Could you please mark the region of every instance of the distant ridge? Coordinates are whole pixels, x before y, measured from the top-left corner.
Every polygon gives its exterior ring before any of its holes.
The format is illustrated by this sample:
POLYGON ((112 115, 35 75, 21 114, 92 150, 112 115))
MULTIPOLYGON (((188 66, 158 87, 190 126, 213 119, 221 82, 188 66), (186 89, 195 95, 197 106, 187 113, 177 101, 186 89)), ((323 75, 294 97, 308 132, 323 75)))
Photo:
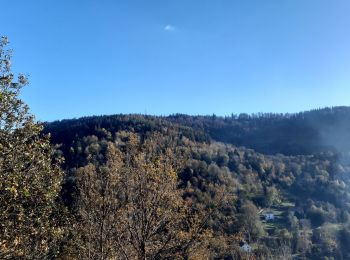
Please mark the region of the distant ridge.
POLYGON ((72 141, 77 136, 94 135, 98 134, 99 129, 104 128, 111 132, 123 130, 131 130, 139 133, 156 130, 161 132, 164 128, 173 127, 182 132, 184 136, 197 141, 206 142, 213 140, 254 149, 259 152, 267 154, 273 154, 298 155, 318 153, 331 150, 341 152, 350 151, 350 107, 345 106, 321 108, 303 112, 282 114, 274 113, 241 114, 228 116, 204 115, 193 116, 182 114, 175 114, 167 116, 156 116, 137 114, 122 114, 84 117, 76 119, 68 119, 45 123, 45 132, 50 132, 54 143, 63 143, 72 141))

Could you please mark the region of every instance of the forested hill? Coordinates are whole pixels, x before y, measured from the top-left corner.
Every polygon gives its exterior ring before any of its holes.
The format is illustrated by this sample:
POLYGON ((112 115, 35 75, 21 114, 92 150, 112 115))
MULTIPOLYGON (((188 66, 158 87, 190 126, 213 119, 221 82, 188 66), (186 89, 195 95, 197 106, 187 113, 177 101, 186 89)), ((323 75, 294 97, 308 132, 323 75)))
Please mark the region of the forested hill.
MULTIPOLYGON (((207 245, 211 259, 320 259, 325 256, 336 259, 345 259, 350 256, 349 246, 350 240, 350 156, 347 152, 350 138, 350 107, 335 107, 294 114, 262 114, 252 115, 242 114, 230 117, 174 115, 165 117, 142 115, 126 115, 96 116, 45 123, 45 131, 51 133, 52 144, 58 144, 65 160, 64 168, 66 175, 62 199, 75 216, 75 205, 79 205, 77 191, 82 184, 76 176, 86 167, 102 167, 101 172, 108 163, 108 149, 112 144, 122 151, 130 135, 136 134, 142 142, 155 134, 171 149, 181 150, 181 154, 187 154, 189 159, 182 163, 182 170, 178 172, 179 188, 183 193, 183 198, 190 200, 194 208, 205 209, 213 205, 212 198, 219 195, 222 189, 231 192, 235 198, 222 209, 212 215, 205 226, 213 234, 207 245), (254 258, 237 258, 234 254, 241 252, 236 241, 231 238, 237 237, 252 245, 254 258), (274 220, 265 220, 266 213, 274 215, 274 220)), ((96 179, 85 184, 98 185, 102 181, 96 179)), ((68 251, 75 249, 74 245, 66 245, 68 251)))
POLYGON ((340 151, 342 152, 350 150, 350 107, 336 107, 315 110, 293 114, 282 114, 264 113, 250 115, 246 114, 234 115, 230 117, 204 116, 191 117, 182 115, 169 116, 168 119, 174 122, 201 130, 208 134, 212 139, 226 143, 230 143, 239 146, 244 146, 266 154, 273 154, 280 153, 288 155, 311 154, 327 150, 340 151))
POLYGON ((57 121, 46 124, 46 131, 52 134, 53 143, 61 143, 69 145, 77 136, 96 135, 103 135, 103 129, 113 132, 123 130, 143 133, 155 131, 163 131, 170 128, 178 130, 183 135, 194 141, 209 142, 213 140, 254 149, 259 152, 266 154, 303 155, 327 151, 347 152, 350 147, 350 107, 333 107, 292 114, 284 114, 262 113, 250 115, 246 114, 232 115, 228 117, 210 116, 191 116, 180 114, 163 117, 143 115, 127 115, 95 116, 76 119, 57 121))
MULTIPOLYGON (((335 107, 294 114, 264 114, 252 115, 242 114, 228 117, 175 115, 164 117, 141 115, 126 115, 96 116, 45 123, 45 131, 51 133, 52 144, 57 144, 65 160, 64 168, 66 175, 62 196, 63 200, 74 216, 85 217, 76 213, 80 198, 77 192, 91 185, 103 191, 103 179, 98 178, 109 166, 109 150, 111 146, 125 152, 125 145, 133 134, 142 142, 146 141, 155 134, 161 142, 150 143, 154 150, 161 149, 162 145, 189 157, 182 164, 181 169, 178 173, 179 188, 183 198, 190 201, 193 208, 202 210, 212 208, 214 198, 223 190, 229 191, 235 197, 207 219, 205 227, 212 235, 205 239, 207 253, 211 259, 322 259, 327 256, 331 259, 350 259, 350 157, 347 151, 350 138, 350 107, 335 107), (243 240, 252 246, 254 253, 237 257, 242 252, 238 245, 243 240), (97 169, 97 176, 86 174, 87 182, 82 182, 80 174, 92 169, 97 169), (266 214, 274 215, 272 220, 266 220, 266 214), (97 180, 88 178, 95 176, 97 180)), ((68 243, 64 245, 63 254, 74 254, 76 246, 68 243)), ((90 211, 99 215, 99 207, 90 211)), ((79 241, 80 232, 71 237, 78 237, 74 241, 79 241)), ((96 198, 96 206, 100 203, 96 198)))

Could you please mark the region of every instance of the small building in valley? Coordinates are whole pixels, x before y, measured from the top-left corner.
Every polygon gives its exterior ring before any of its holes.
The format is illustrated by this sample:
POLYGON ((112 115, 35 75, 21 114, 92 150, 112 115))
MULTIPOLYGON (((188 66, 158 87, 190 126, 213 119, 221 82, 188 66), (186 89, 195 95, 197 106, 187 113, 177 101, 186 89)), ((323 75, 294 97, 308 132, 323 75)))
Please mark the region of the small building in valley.
POLYGON ((251 253, 252 252, 252 248, 251 247, 248 243, 242 241, 240 244, 240 249, 245 252, 247 253, 251 253))

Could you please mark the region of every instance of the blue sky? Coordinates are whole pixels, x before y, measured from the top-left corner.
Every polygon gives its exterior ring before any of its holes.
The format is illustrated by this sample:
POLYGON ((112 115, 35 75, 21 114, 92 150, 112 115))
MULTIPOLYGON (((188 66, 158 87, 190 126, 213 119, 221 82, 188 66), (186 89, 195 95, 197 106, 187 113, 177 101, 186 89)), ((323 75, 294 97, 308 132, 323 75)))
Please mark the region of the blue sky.
POLYGON ((90 115, 125 113, 142 113, 164 115, 175 113, 224 115, 243 112, 294 112, 327 106, 350 105, 350 1, 346 0, 142 0, 30 0, 1 0, 1 19, 0 34, 8 36, 14 49, 13 70, 30 74, 30 85, 23 91, 23 97, 39 120, 52 120, 90 115))

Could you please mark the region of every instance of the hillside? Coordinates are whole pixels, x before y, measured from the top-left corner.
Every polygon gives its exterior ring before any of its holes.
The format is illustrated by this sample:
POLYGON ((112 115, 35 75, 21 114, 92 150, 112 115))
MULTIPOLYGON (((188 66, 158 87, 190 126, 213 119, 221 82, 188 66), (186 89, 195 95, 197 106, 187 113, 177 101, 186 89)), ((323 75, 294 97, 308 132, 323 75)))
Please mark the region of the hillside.
POLYGON ((143 115, 126 115, 96 116, 51 122, 46 124, 46 131, 52 133, 54 142, 71 142, 76 135, 89 135, 97 128, 105 128, 111 131, 132 130, 140 133, 159 130, 165 127, 176 125, 181 133, 191 139, 198 141, 206 141, 213 140, 238 146, 244 146, 265 154, 305 155, 325 151, 346 152, 350 150, 350 107, 333 107, 292 114, 284 114, 262 113, 250 115, 246 114, 233 115, 229 117, 209 116, 191 116, 179 114, 164 117, 143 115))
POLYGON ((66 160, 64 167, 67 175, 63 197, 66 204, 73 209, 75 198, 75 178, 76 170, 92 162, 96 165, 103 163, 109 142, 121 145, 123 137, 129 133, 136 133, 142 140, 157 132, 185 154, 189 155, 179 174, 179 188, 184 191, 184 197, 191 200, 195 208, 205 208, 211 205, 213 197, 223 188, 233 193, 234 197, 226 206, 210 218, 206 225, 213 233, 208 246, 213 259, 232 259, 234 250, 238 245, 231 237, 240 234, 241 239, 252 245, 254 255, 259 259, 269 259, 276 258, 319 259, 326 256, 340 259, 349 257, 350 225, 350 158, 347 152, 350 138, 350 107, 338 107, 317 110, 290 115, 269 114, 233 116, 229 117, 176 115, 165 117, 134 115, 122 115, 91 117, 53 122, 45 124, 45 131, 51 133, 53 143, 58 145, 66 160), (265 220, 265 213, 273 213, 273 220, 265 220))

